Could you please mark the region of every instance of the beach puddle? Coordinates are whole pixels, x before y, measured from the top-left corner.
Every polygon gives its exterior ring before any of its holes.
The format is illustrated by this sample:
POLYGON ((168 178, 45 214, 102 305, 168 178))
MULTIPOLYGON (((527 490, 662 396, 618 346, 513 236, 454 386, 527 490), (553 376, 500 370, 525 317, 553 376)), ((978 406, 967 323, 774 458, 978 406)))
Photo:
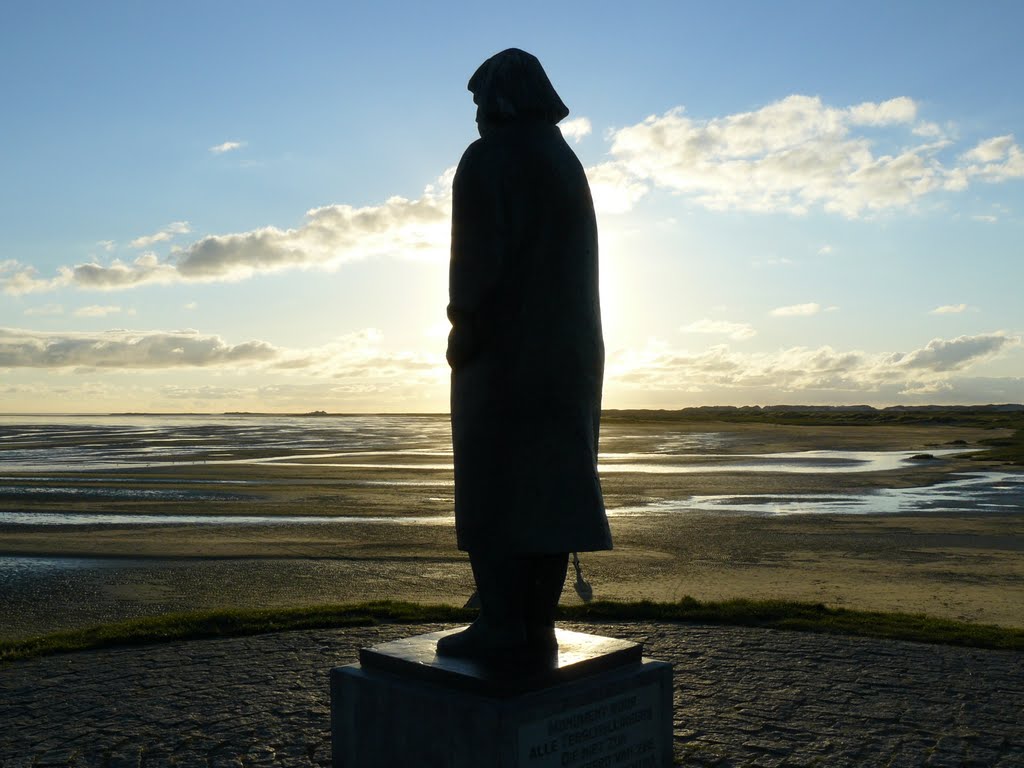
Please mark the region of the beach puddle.
MULTIPOLYGON (((602 455, 601 473, 684 474, 719 472, 782 473, 837 473, 890 471, 904 468, 920 454, 914 451, 852 451, 816 450, 810 451, 760 454, 707 454, 673 455, 669 461, 665 455, 649 454, 622 454, 602 455)), ((935 458, 928 461, 971 452, 963 449, 931 450, 928 455, 935 458)))
POLYGON ((880 489, 864 493, 822 494, 785 494, 697 495, 679 500, 668 500, 608 510, 609 516, 648 516, 654 514, 706 513, 743 516, 907 514, 930 512, 984 513, 989 512, 1024 512, 1024 475, 993 472, 957 476, 949 481, 921 487, 880 489))

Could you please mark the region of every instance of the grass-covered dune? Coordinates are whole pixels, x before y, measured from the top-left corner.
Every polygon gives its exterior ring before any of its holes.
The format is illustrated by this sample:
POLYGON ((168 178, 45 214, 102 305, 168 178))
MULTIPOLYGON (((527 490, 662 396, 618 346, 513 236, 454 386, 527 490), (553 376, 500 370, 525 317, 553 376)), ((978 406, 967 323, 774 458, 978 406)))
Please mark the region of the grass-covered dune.
MULTIPOLYGON (((1017 651, 1024 651, 1024 629, 966 623, 920 615, 859 611, 801 602, 740 600, 713 602, 686 598, 674 603, 604 601, 560 608, 561 620, 592 622, 638 621, 691 622, 834 634, 1017 651)), ((445 605, 422 605, 404 602, 382 601, 357 604, 307 607, 278 610, 236 610, 173 614, 50 634, 22 640, 0 642, 0 664, 46 655, 117 646, 141 645, 172 641, 252 635, 279 631, 366 626, 383 623, 468 622, 476 616, 473 610, 445 605)))

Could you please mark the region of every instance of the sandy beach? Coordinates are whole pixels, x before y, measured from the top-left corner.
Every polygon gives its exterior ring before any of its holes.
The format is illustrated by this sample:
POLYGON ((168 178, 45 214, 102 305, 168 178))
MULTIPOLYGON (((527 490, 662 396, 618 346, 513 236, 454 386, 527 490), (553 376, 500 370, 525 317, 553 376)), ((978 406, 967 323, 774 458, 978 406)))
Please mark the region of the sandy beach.
MULTIPOLYGON (((655 442, 665 440, 665 425, 636 423, 608 428, 602 447, 612 456, 602 475, 615 543, 614 551, 582 554, 583 573, 596 599, 638 600, 719 599, 737 597, 797 599, 859 609, 922 613, 974 622, 1024 627, 1024 511, 930 509, 909 514, 823 514, 753 515, 667 509, 672 500, 757 494, 761 499, 828 499, 902 488, 920 488, 991 467, 954 452, 932 460, 904 461, 894 469, 866 472, 778 472, 729 469, 728 462, 738 456, 813 451, 938 451, 952 444, 967 449, 993 430, 941 427, 805 427, 723 424, 672 425, 673 439, 686 440, 713 432, 723 443, 716 451, 687 458, 695 471, 660 473, 655 442), (647 455, 652 471, 616 471, 614 456, 647 455)), ((467 558, 453 547, 450 474, 435 455, 370 462, 363 456, 268 464, 196 464, 92 473, 89 486, 181 488, 203 500, 74 498, 74 512, 99 515, 117 513, 308 517, 310 522, 284 524, 180 525, 0 525, 0 560, 8 562, 8 580, 0 583, 6 616, 0 636, 13 637, 104 621, 173 611, 235 607, 265 607, 389 599, 462 604, 473 590, 467 558), (344 521, 317 521, 342 514, 344 521)), ((0 509, 43 515, 69 509, 69 500, 58 492, 30 500, 0 495, 0 509)), ((571 571, 562 601, 580 602, 571 571)), ((83 481, 72 473, 59 473, 68 490, 83 481)), ((8 474, 6 487, 18 487, 8 474)))

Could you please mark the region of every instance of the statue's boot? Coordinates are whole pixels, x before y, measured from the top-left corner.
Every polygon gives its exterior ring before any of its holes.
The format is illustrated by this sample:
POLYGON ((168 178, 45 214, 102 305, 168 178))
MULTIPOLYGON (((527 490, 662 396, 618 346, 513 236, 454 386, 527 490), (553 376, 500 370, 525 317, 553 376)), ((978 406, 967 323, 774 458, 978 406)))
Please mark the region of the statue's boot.
POLYGON ((470 559, 481 604, 479 617, 464 631, 442 637, 437 644, 437 653, 441 655, 490 661, 522 654, 527 646, 524 606, 526 569, 523 561, 517 558, 488 556, 470 552, 470 559))
POLYGON ((527 641, 530 646, 539 651, 549 651, 557 649, 555 630, 555 616, 567 573, 568 561, 568 553, 541 555, 530 557, 528 561, 528 573, 527 592, 525 602, 525 614, 527 641))

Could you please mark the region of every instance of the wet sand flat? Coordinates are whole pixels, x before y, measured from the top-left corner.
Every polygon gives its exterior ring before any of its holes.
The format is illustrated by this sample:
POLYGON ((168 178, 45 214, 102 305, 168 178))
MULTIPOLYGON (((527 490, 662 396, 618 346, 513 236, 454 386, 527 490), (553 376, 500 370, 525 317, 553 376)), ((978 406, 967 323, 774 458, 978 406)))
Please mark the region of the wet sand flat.
MULTIPOLYGON (((583 572, 597 599, 676 600, 688 595, 703 599, 742 597, 804 600, 851 608, 912 612, 978 622, 1024 627, 1024 514, 967 517, 949 515, 764 518, 672 515, 612 519, 615 551, 582 554, 583 572)), ((46 550, 46 555, 84 559, 60 577, 42 578, 19 597, 7 595, 8 618, 3 634, 17 634, 171 611, 236 607, 272 607, 378 599, 463 603, 472 591, 472 578, 464 555, 454 551, 452 530, 439 526, 376 525, 326 526, 264 527, 200 533, 168 527, 79 533, 43 543, 38 533, 4 534, 4 551, 46 550)), ((563 598, 567 602, 580 602, 569 581, 563 598)))
MULTIPOLYGON (((0 625, 0 636, 23 636, 72 626, 172 611, 235 607, 270 607, 376 599, 461 603, 472 593, 472 581, 465 555, 454 550, 451 475, 444 458, 426 454, 419 457, 360 456, 265 464, 192 464, 85 473, 4 473, 3 486, 56 488, 46 493, 0 492, 0 510, 27 513, 245 515, 324 517, 325 522, 272 525, 0 525, 0 598, 7 620, 0 625), (180 491, 181 496, 149 497, 103 493, 103 488, 180 491), (423 524, 385 522, 394 517, 423 517, 423 524), (347 522, 325 521, 341 514, 347 522)), ((595 598, 673 600, 689 595, 702 599, 739 597, 799 599, 858 609, 918 612, 970 621, 1024 627, 1024 510, 974 511, 936 509, 910 514, 752 516, 747 514, 659 511, 658 504, 707 495, 753 494, 807 498, 925 486, 988 467, 963 456, 951 455, 877 472, 731 472, 728 467, 682 473, 608 472, 603 476, 616 550, 582 555, 584 572, 595 598)), ((633 423, 606 427, 601 449, 614 456, 654 455, 646 461, 657 466, 668 442, 677 441, 663 461, 676 462, 690 439, 696 448, 688 463, 729 461, 729 456, 823 450, 936 451, 959 439, 969 447, 993 430, 940 427, 804 427, 722 424, 674 425, 633 423), (709 433, 720 443, 708 449, 709 433)), ((564 601, 580 601, 569 580, 564 601)))

